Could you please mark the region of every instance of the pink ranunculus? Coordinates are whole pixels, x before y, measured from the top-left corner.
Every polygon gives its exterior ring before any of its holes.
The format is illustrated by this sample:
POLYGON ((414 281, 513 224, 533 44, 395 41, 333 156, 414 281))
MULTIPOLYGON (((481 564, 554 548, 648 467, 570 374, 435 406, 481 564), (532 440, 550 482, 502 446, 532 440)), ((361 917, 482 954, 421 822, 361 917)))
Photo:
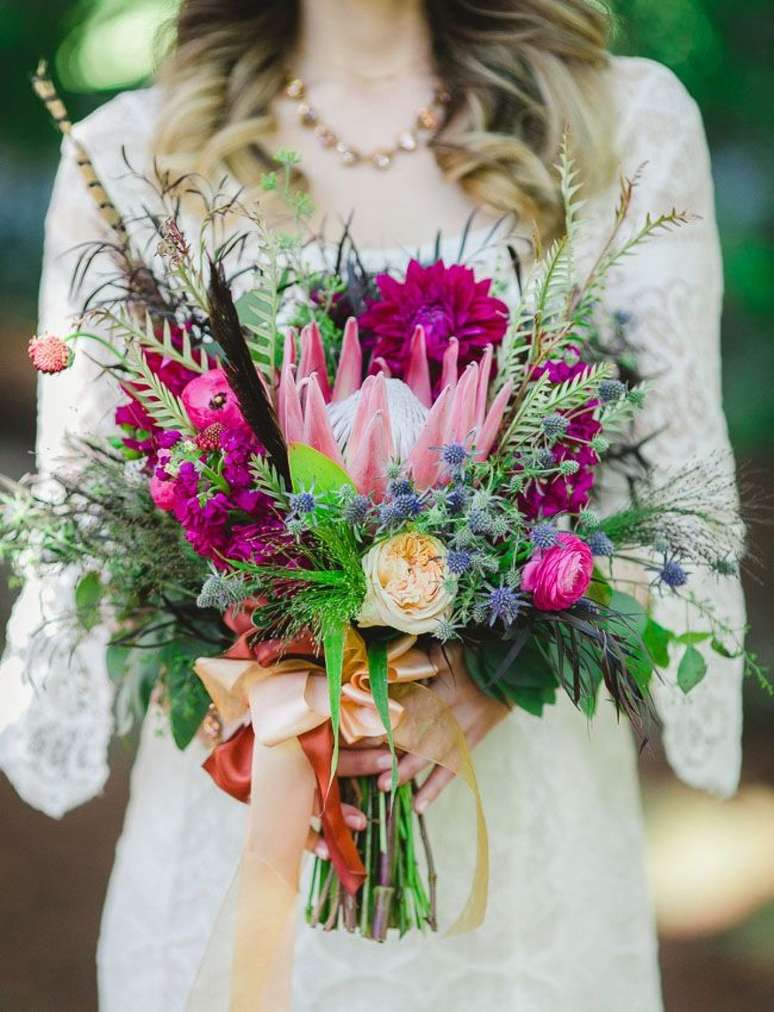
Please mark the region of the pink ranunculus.
POLYGON ((181 396, 184 405, 193 425, 200 431, 218 423, 228 428, 243 428, 245 424, 237 399, 228 381, 225 373, 220 369, 213 369, 190 380, 183 389, 181 396))
POLYGON ((593 570, 593 557, 590 547, 579 538, 569 533, 559 533, 557 546, 544 551, 538 551, 522 571, 521 586, 523 590, 532 593, 535 608, 542 611, 560 611, 570 607, 583 596, 590 584, 593 570))

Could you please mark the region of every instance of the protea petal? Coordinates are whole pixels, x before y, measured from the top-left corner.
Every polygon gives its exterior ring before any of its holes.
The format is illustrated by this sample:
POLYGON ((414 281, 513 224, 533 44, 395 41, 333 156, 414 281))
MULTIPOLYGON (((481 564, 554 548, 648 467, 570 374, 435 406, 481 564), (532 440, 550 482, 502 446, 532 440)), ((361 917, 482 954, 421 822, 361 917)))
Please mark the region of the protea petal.
POLYGON ((325 403, 316 374, 307 378, 303 432, 302 441, 330 458, 343 467, 344 461, 340 450, 334 436, 326 410, 325 403))
POLYGON ((450 386, 456 385, 458 378, 458 366, 459 342, 456 337, 451 337, 447 348, 443 355, 442 363, 441 382, 441 389, 450 386))
POLYGON ((357 451, 350 459, 348 471, 358 490, 362 494, 372 496, 375 501, 381 501, 386 493, 387 481, 387 469, 391 455, 390 451, 391 437, 389 430, 389 422, 380 410, 372 415, 358 444, 357 451))
POLYGON ((391 457, 394 452, 394 447, 391 430, 391 424, 386 385, 386 376, 381 373, 374 376, 368 377, 363 384, 360 394, 347 449, 347 457, 350 462, 358 456, 361 443, 364 437, 371 419, 377 412, 381 412, 387 424, 388 453, 391 457))
POLYGON ((321 392, 326 403, 331 400, 331 392, 327 372, 327 368, 324 347, 319 327, 315 321, 301 329, 301 354, 298 375, 298 379, 305 379, 315 373, 317 377, 321 392))
POLYGON ((283 352, 283 368, 286 363, 293 365, 296 363, 296 347, 295 343, 297 335, 295 328, 290 327, 286 332, 284 341, 283 352))
POLYGON ((479 370, 476 364, 472 362, 466 369, 454 390, 449 427, 449 438, 464 444, 474 428, 476 405, 476 398, 479 370))
POLYGON ((343 338, 340 359, 333 390, 333 401, 342 401, 359 389, 362 377, 362 351, 359 338, 358 325, 355 318, 351 317, 346 322, 343 338))
POLYGON ((287 443, 303 440, 304 427, 303 414, 298 390, 293 373, 293 366, 289 359, 285 359, 282 370, 277 396, 278 421, 287 443))
POLYGON ((441 468, 440 451, 441 446, 448 441, 448 430, 452 396, 452 389, 447 387, 441 393, 433 405, 408 459, 409 468, 417 488, 421 490, 432 487, 438 480, 441 468))
POLYGON ((503 419, 504 413, 511 395, 513 386, 512 381, 508 380, 495 398, 486 417, 476 441, 476 452, 475 459, 479 461, 486 459, 492 449, 503 419))
POLYGON ((479 364, 479 376, 476 396, 475 425, 477 433, 481 431, 485 417, 488 391, 493 360, 493 347, 490 343, 485 349, 479 364))
POLYGON ((405 381, 420 402, 429 408, 432 404, 431 381, 426 346, 426 338, 424 328, 419 324, 415 329, 410 343, 409 358, 406 370, 405 381))

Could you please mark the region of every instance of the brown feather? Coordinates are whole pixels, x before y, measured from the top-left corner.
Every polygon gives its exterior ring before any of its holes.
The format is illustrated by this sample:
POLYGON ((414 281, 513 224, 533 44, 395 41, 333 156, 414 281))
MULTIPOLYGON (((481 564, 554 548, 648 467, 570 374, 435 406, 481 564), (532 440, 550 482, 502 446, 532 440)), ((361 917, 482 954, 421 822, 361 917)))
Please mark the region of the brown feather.
POLYGON ((238 400, 245 419, 264 447, 268 457, 289 488, 291 484, 287 445, 278 424, 276 413, 269 394, 258 374, 252 359, 221 263, 211 263, 211 277, 208 295, 210 319, 213 336, 225 355, 224 369, 229 383, 238 400))

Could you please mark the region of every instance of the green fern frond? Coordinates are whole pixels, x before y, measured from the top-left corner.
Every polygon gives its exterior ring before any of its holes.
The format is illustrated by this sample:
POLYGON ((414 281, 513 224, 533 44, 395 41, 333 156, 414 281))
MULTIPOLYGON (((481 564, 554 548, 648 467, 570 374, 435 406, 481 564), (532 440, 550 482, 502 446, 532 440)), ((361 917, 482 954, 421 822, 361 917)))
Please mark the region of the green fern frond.
POLYGON ((189 418, 181 400, 170 391, 150 369, 142 353, 134 350, 127 358, 127 365, 131 377, 129 381, 131 395, 138 400, 143 407, 159 426, 170 429, 176 429, 185 434, 193 435, 196 431, 189 418))
POLYGON ((250 334, 247 341, 252 359, 269 382, 273 382, 281 354, 281 336, 278 329, 278 316, 280 309, 284 274, 281 264, 281 252, 276 234, 260 225, 261 245, 263 255, 258 266, 256 287, 244 294, 235 303, 240 321, 250 334))
POLYGON ((179 349, 173 343, 170 324, 168 320, 164 320, 162 328, 162 335, 160 339, 156 336, 155 327, 151 315, 146 312, 145 331, 139 339, 143 347, 183 366, 193 372, 202 373, 206 372, 217 365, 217 361, 209 357, 203 347, 198 350, 199 358, 195 357, 192 351, 190 335, 185 327, 180 328, 182 345, 179 349))

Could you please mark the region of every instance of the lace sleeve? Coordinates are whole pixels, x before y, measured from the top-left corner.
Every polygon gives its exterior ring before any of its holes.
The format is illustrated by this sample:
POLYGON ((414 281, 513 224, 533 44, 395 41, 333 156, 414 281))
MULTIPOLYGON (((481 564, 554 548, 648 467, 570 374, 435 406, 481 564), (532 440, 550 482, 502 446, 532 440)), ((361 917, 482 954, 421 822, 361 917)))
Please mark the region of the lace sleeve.
MULTIPOLYGON (((107 749, 112 730, 112 690, 104 666, 105 629, 97 629, 77 641, 61 620, 72 609, 74 574, 67 572, 41 578, 30 575, 17 601, 8 628, 7 646, 0 673, 0 765, 24 800, 55 818, 99 792, 108 776, 107 749)), ((84 243, 103 237, 104 229, 89 195, 69 144, 65 142, 46 223, 46 237, 40 297, 39 332, 68 333, 79 310, 78 298, 70 292, 73 273, 84 243)), ((67 461, 66 435, 108 432, 116 393, 103 373, 95 346, 82 346, 72 368, 58 375, 43 378, 38 391, 37 471, 46 474, 67 461)))
MULTIPOLYGON (((663 234, 626 261, 609 286, 609 308, 629 315, 629 336, 640 353, 641 373, 655 379, 641 423, 642 434, 660 433, 646 445, 648 458, 658 468, 674 471, 693 459, 725 455, 733 466, 721 395, 720 324, 722 297, 722 268, 714 208, 714 197, 708 149, 699 110, 676 77, 664 68, 644 60, 626 61, 624 97, 628 105, 620 148, 625 174, 630 176, 644 163, 642 181, 635 198, 633 221, 675 207, 698 214, 700 219, 668 235, 663 234)), ((676 660, 655 690, 667 756, 675 772, 688 784, 727 796, 737 788, 741 761, 741 661, 724 659, 703 647, 708 667, 703 681, 686 696, 676 684, 676 660)), ((699 599, 710 600, 721 618, 737 631, 744 626, 744 603, 738 579, 692 576, 689 589, 699 599)), ((668 628, 701 630, 707 627, 693 608, 674 598, 654 596, 654 618, 668 628)))

